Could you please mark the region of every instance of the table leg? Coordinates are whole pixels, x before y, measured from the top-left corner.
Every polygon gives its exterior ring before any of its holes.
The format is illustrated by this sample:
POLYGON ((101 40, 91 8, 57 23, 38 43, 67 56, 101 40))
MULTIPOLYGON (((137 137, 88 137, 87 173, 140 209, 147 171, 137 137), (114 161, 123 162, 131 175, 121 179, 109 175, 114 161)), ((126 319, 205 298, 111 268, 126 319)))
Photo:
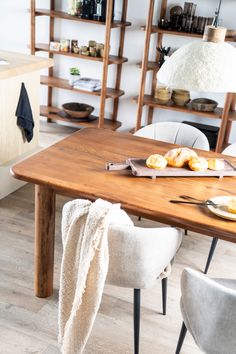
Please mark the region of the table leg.
POLYGON ((52 295, 53 291, 53 279, 54 257, 54 249, 55 227, 55 192, 51 189, 47 187, 43 186, 36 185, 35 188, 35 296, 43 298, 52 295))

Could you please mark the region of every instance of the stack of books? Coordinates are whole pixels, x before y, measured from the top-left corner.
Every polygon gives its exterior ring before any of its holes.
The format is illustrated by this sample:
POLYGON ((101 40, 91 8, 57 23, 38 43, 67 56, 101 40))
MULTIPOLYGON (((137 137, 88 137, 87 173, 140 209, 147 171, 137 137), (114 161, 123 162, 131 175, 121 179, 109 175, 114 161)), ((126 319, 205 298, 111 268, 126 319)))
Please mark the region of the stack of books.
POLYGON ((73 86, 74 88, 83 90, 92 92, 101 90, 101 80, 94 79, 90 78, 82 77, 74 82, 73 86))

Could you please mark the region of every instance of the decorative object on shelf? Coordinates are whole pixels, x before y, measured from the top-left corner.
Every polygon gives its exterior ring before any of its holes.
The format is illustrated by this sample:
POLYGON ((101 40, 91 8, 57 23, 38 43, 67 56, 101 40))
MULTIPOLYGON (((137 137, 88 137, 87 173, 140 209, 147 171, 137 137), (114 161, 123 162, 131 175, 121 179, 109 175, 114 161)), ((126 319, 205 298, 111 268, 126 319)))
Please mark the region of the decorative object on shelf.
POLYGON ((78 1, 77 6, 77 16, 80 18, 82 18, 83 10, 83 1, 78 1))
POLYGON ((78 40, 71 40, 71 47, 70 45, 71 52, 76 54, 79 53, 78 40))
POLYGON ((172 100, 175 104, 175 105, 180 106, 184 106, 188 103, 190 102, 190 92, 186 90, 185 90, 176 89, 172 91, 171 101, 172 100))
POLYGON ((182 18, 183 10, 181 6, 175 6, 170 9, 170 20, 169 25, 172 29, 177 30, 179 30, 181 26, 180 21, 181 23, 182 18))
MULTIPOLYGON (((107 0, 94 0, 94 10, 93 19, 97 21, 100 21, 105 22, 106 18, 106 6, 107 0)), ((114 12, 114 5, 113 7, 113 14, 114 12)))
POLYGON ((72 118, 87 118, 93 111, 94 109, 95 108, 90 105, 82 103, 74 102, 69 102, 71 103, 66 103, 62 105, 63 110, 72 118))
POLYGON ((205 30, 203 41, 199 42, 193 42, 183 46, 173 53, 171 57, 163 64, 157 75, 159 82, 169 87, 178 88, 195 91, 208 92, 236 92, 236 49, 231 45, 225 42, 224 42, 226 31, 226 29, 221 27, 208 26, 205 30))
POLYGON ((70 40, 66 39, 62 39, 61 41, 60 39, 60 51, 67 52, 71 51, 70 50, 70 40))
POLYGON ((55 41, 51 41, 50 44, 50 50, 55 51, 60 51, 60 42, 55 41))
MULTIPOLYGON (((104 44, 100 43, 95 42, 97 41, 91 40, 90 40, 88 44, 88 46, 82 46, 81 49, 81 55, 96 57, 104 57, 104 44)), ((110 49, 110 46, 109 47, 110 49)))
POLYGON ((80 69, 76 67, 72 67, 71 69, 70 67, 69 83, 72 87, 76 81, 80 79, 80 69))
POLYGON ((95 40, 89 40, 88 45, 90 47, 95 47, 97 43, 95 40))
POLYGON ((155 96, 154 96, 157 103, 160 104, 164 105, 168 104, 169 101, 171 97, 171 92, 169 88, 167 87, 157 87, 155 91, 155 96))
POLYGON ((219 103, 215 101, 207 98, 198 98, 191 101, 191 102, 193 110, 205 112, 210 112, 214 111, 218 104, 219 103))
MULTIPOLYGON (((84 0, 80 1, 76 0, 68 0, 68 14, 73 16, 77 16, 84 19, 98 21, 105 22, 106 20, 107 0, 84 0)), ((112 20, 114 16, 114 2, 113 4, 113 11, 112 20)))
POLYGON ((165 61, 167 56, 168 56, 169 53, 171 48, 169 47, 157 47, 157 51, 159 52, 159 57, 158 64, 159 68, 162 66, 165 61))
POLYGON ((87 46, 81 46, 81 55, 89 56, 89 51, 87 46))
POLYGON ((175 6, 170 9, 170 14, 171 16, 178 15, 180 15, 178 16, 182 15, 183 11, 183 8, 180 6, 175 6))
POLYGON ((94 0, 83 0, 83 4, 82 15, 81 17, 84 19, 88 19, 92 20, 93 19, 94 9, 94 0))
POLYGON ((83 90, 87 91, 92 92, 100 91, 101 89, 101 80, 91 78, 83 77, 75 81, 73 85, 74 87, 74 88, 83 90))
POLYGON ((68 14, 74 16, 76 16, 78 13, 78 1, 76 0, 68 0, 68 14))
MULTIPOLYGON (((104 57, 104 44, 100 43, 96 43, 97 56, 100 57, 104 57)), ((110 46, 109 47, 110 49, 110 46)))

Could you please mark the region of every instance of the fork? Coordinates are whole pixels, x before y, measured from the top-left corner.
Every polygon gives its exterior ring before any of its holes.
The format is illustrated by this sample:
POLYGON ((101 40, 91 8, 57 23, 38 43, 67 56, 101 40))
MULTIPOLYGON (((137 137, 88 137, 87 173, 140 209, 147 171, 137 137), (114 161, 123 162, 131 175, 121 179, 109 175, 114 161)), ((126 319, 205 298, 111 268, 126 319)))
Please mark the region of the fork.
POLYGON ((210 206, 217 207, 221 205, 219 204, 211 203, 211 201, 208 202, 208 201, 197 202, 193 201, 189 201, 173 200, 169 200, 170 203, 179 204, 192 204, 197 205, 210 206))
POLYGON ((215 206, 217 206, 217 204, 213 202, 213 201, 209 199, 205 200, 198 199, 190 196, 185 195, 181 195, 178 197, 189 201, 194 201, 202 203, 205 205, 205 204, 215 206))

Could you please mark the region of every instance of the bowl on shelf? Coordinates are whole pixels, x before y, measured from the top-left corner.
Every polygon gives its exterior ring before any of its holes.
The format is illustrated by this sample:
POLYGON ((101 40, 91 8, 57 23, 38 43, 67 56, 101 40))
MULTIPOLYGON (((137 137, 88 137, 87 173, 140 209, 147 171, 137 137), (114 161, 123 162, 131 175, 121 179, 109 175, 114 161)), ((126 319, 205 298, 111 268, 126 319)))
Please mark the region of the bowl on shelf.
POLYGON ((71 117, 74 118, 87 118, 93 111, 94 109, 95 108, 87 104, 75 102, 69 102, 71 103, 66 103, 62 105, 63 110, 71 117))
POLYGON ((165 87, 157 87, 155 91, 155 95, 154 96, 155 100, 158 104, 162 104, 164 105, 168 104, 169 101, 171 97, 171 92, 169 88, 165 87))
POLYGON ((172 92, 171 100, 176 104, 174 105, 181 106, 185 106, 188 102, 189 104, 190 98, 190 92, 185 90, 175 89, 172 92))
POLYGON ((219 103, 215 101, 207 98, 198 98, 193 100, 192 101, 192 109, 197 111, 208 112, 213 112, 217 106, 218 104, 219 103))

